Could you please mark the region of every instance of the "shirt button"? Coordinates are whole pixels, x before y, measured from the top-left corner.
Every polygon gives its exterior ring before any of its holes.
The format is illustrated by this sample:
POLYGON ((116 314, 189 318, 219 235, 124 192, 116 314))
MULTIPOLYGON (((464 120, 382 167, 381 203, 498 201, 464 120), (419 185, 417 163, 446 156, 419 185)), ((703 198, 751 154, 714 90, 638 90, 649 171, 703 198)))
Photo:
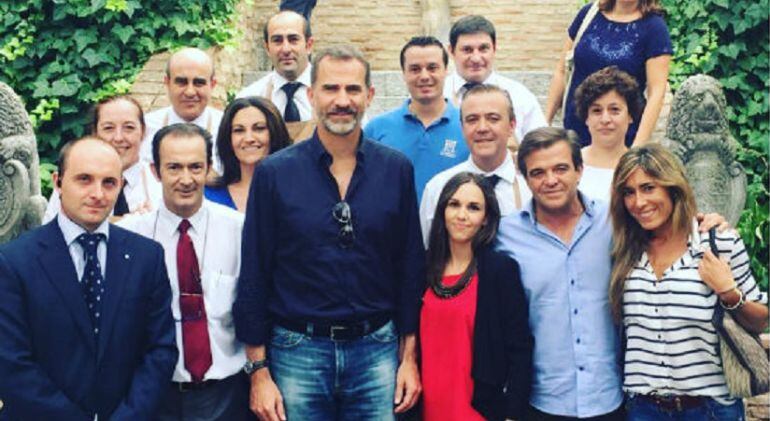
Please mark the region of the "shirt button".
POLYGON ((576 341, 577 344, 580 344, 581 340, 578 338, 576 341))
POLYGON ((661 335, 659 333, 657 336, 658 339, 661 339, 661 335))
POLYGON ((577 313, 578 315, 578 309, 574 309, 573 313, 576 315, 577 313))
POLYGON ((582 366, 580 366, 578 367, 579 371, 584 371, 584 367, 582 366))
POLYGON ((573 285, 575 284, 575 280, 573 279, 571 279, 570 284, 573 285))
POLYGON ((657 313, 658 311, 657 307, 656 309, 655 307, 654 312, 657 313))

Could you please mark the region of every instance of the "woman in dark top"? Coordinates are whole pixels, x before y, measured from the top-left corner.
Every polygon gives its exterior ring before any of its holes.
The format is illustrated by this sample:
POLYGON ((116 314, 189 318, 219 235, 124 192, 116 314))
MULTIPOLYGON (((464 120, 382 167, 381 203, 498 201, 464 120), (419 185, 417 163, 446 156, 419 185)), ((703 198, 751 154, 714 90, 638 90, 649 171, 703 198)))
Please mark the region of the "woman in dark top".
POLYGON ((646 94, 646 101, 640 121, 635 120, 627 133, 626 144, 638 146, 648 141, 655 127, 664 100, 670 61, 673 50, 667 27, 663 18, 663 12, 658 0, 599 0, 598 12, 588 25, 574 49, 574 69, 571 86, 565 87, 565 53, 572 50, 574 40, 591 6, 587 5, 580 10, 568 30, 568 35, 561 58, 557 66, 551 83, 546 110, 546 119, 550 123, 560 107, 564 105, 564 128, 575 130, 584 146, 591 143, 591 136, 584 121, 576 114, 574 98, 575 89, 591 74, 607 66, 615 65, 635 78, 642 94, 646 94), (570 90, 565 104, 561 104, 565 88, 570 90))
POLYGON ((216 141, 217 151, 223 166, 223 175, 205 187, 205 197, 209 200, 219 203, 245 213, 248 192, 254 170, 257 164, 268 155, 282 149, 290 144, 290 139, 284 122, 278 110, 269 100, 259 97, 247 97, 234 100, 225 108, 216 141))
POLYGON ((492 187, 482 176, 465 172, 457 174, 449 180, 441 192, 431 228, 427 258, 428 281, 420 316, 420 342, 422 354, 423 414, 425 420, 498 420, 521 417, 527 407, 530 387, 532 340, 528 324, 527 306, 517 261, 492 249, 500 217, 499 207, 492 187))

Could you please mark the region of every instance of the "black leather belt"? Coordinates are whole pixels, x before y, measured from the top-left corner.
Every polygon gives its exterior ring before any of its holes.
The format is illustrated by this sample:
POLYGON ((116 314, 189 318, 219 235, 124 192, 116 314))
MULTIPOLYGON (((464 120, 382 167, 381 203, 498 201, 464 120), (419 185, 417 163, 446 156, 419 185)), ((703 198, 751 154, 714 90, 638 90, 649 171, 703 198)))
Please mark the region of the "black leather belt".
POLYGON ((210 379, 205 381, 197 382, 172 382, 173 388, 181 392, 185 392, 205 389, 214 385, 222 381, 218 379, 210 379))
POLYGON ((392 319, 388 316, 380 316, 368 320, 357 322, 343 322, 332 324, 299 322, 282 319, 276 321, 277 325, 291 331, 308 335, 314 337, 321 337, 339 341, 350 340, 356 340, 379 329, 392 319))
POLYGON ((701 396, 673 395, 639 394, 634 397, 652 403, 665 412, 680 412, 703 406, 708 398, 701 396))

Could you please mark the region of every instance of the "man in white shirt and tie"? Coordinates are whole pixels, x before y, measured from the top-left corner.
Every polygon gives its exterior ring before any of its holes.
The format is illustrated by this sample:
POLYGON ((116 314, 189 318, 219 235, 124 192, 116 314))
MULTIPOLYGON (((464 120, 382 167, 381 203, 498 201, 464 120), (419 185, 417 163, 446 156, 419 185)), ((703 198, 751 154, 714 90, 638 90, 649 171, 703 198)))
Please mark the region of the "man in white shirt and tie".
POLYGON ((301 140, 311 135, 314 125, 301 123, 313 120, 313 113, 307 94, 310 81, 311 66, 309 60, 314 41, 308 21, 301 15, 293 11, 281 11, 269 18, 263 30, 264 46, 272 63, 274 70, 239 92, 237 97, 258 96, 270 99, 280 111, 294 140, 301 140))
POLYGON ((203 129, 191 124, 175 124, 161 129, 155 137, 153 145, 153 170, 163 187, 163 204, 153 212, 126 218, 119 225, 159 242, 163 247, 172 293, 172 312, 176 321, 176 341, 180 356, 163 402, 157 420, 241 420, 250 417, 248 401, 248 379, 241 369, 246 361, 244 348, 235 338, 231 313, 240 266, 242 214, 225 207, 203 199, 203 191, 211 162, 211 137, 203 129))
MULTIPOLYGON (((152 162, 152 141, 156 132, 163 127, 177 123, 192 123, 209 132, 213 138, 216 138, 223 113, 219 110, 209 106, 213 89, 217 83, 215 76, 213 62, 207 53, 197 48, 183 48, 170 56, 166 65, 166 74, 163 81, 171 105, 145 114, 146 130, 141 152, 141 159, 146 162, 152 162)), ((221 174, 222 168, 214 147, 213 170, 221 174)))
POLYGON ((514 80, 503 76, 494 71, 494 62, 496 51, 496 32, 493 24, 483 16, 471 15, 459 19, 452 27, 450 31, 450 51, 455 64, 455 71, 446 80, 444 87, 444 96, 450 99, 458 108, 465 92, 471 87, 482 83, 496 85, 507 91, 510 96, 515 111, 516 125, 514 133, 516 142, 520 142, 524 135, 535 128, 547 126, 544 114, 540 105, 534 94, 522 84, 514 80))
POLYGON ((448 180, 460 172, 469 172, 483 175, 492 181, 502 216, 506 216, 518 209, 531 198, 531 193, 523 177, 518 173, 514 158, 507 147, 507 142, 517 125, 514 109, 507 91, 495 85, 480 84, 473 87, 465 94, 460 111, 460 116, 464 138, 470 151, 470 155, 467 160, 439 173, 428 182, 422 196, 419 213, 424 242, 427 246, 432 221, 441 191, 448 180))

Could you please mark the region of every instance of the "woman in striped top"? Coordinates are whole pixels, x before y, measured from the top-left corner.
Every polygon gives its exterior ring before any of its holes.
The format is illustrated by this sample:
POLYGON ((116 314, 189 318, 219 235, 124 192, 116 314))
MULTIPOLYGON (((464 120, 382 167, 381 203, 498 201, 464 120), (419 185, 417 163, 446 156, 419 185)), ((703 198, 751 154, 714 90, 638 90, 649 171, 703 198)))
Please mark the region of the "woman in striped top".
POLYGON ((743 420, 742 402, 731 397, 726 385, 719 352, 719 340, 711 321, 715 304, 730 309, 742 326, 753 333, 766 329, 768 314, 765 294, 760 292, 750 272, 749 261, 744 245, 736 233, 719 233, 716 240, 720 256, 714 256, 709 248, 708 237, 692 229, 696 212, 694 194, 687 181, 683 167, 674 155, 661 146, 652 144, 629 150, 620 160, 613 179, 611 205, 614 238, 613 255, 614 264, 610 288, 610 299, 614 316, 624 325, 626 346, 624 366, 624 389, 627 395, 628 420, 743 420))

